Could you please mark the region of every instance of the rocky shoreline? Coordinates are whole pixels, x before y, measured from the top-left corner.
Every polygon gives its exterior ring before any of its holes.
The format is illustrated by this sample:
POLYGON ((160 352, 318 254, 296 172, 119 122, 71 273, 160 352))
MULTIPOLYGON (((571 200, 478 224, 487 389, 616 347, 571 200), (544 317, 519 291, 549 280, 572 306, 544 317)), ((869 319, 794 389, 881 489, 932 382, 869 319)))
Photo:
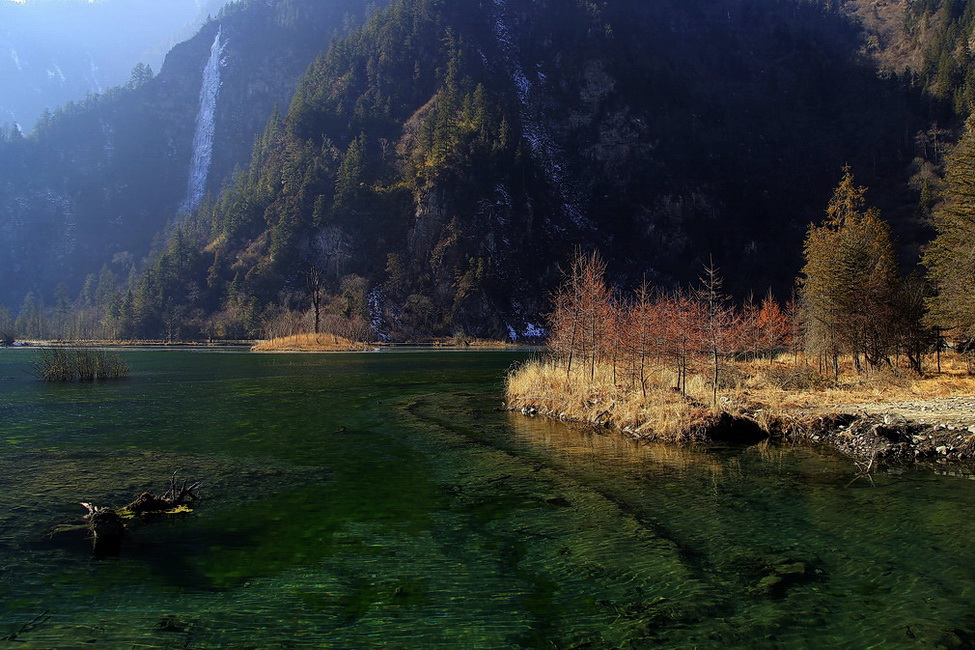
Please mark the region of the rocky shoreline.
MULTIPOLYGON (((975 460, 975 424, 958 423, 959 418, 942 419, 926 417, 921 421, 898 414, 894 404, 869 405, 889 412, 831 412, 816 414, 791 414, 772 417, 763 423, 753 414, 734 414, 726 412, 701 411, 681 435, 664 439, 653 434, 642 434, 629 427, 622 428, 622 433, 642 442, 711 443, 754 444, 766 439, 787 443, 821 445, 861 461, 896 463, 939 463, 975 460)), ((560 413, 546 413, 533 406, 516 409, 528 417, 548 417, 564 421, 573 421, 560 413)), ((582 424, 604 428, 610 426, 607 414, 582 424)), ((975 410, 964 414, 975 419, 975 410)))
POLYGON ((919 422, 896 415, 834 413, 803 419, 797 419, 777 433, 773 427, 772 436, 778 435, 785 440, 826 445, 855 458, 899 462, 940 461, 961 461, 975 459, 975 424, 967 427, 950 424, 935 424, 919 422))

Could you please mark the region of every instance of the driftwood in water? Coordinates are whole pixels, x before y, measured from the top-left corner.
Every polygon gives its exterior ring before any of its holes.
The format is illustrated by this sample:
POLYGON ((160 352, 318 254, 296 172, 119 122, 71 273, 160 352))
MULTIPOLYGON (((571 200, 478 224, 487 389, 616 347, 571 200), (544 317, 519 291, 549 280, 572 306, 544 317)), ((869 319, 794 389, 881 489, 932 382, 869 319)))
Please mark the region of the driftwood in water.
POLYGON ((169 490, 160 497, 150 492, 145 492, 124 508, 118 510, 108 507, 99 507, 87 502, 80 503, 89 511, 84 518, 91 533, 94 553, 101 555, 115 555, 119 553, 121 545, 126 529, 122 514, 135 515, 166 512, 185 505, 187 501, 198 499, 194 491, 200 488, 201 482, 177 481, 178 469, 171 476, 169 490))
POLYGON ((138 497, 124 508, 134 514, 140 514, 165 511, 173 508, 167 501, 151 492, 144 492, 138 497))
POLYGON ((100 555, 115 555, 119 553, 122 540, 125 534, 125 527, 121 517, 115 509, 98 507, 83 501, 80 505, 87 509, 88 513, 85 517, 92 535, 93 552, 100 555))
POLYGON ((193 492, 201 486, 201 482, 195 482, 191 484, 185 480, 180 483, 176 480, 179 470, 176 470, 171 477, 169 490, 160 497, 150 492, 144 492, 125 508, 133 514, 141 514, 167 511, 181 506, 190 500, 195 500, 199 497, 193 492))

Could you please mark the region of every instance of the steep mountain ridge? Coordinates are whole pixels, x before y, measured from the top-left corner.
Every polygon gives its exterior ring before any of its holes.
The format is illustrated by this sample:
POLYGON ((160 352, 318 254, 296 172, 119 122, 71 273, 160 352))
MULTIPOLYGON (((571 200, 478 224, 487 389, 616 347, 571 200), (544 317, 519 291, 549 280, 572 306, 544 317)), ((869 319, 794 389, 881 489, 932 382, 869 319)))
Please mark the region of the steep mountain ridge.
POLYGON ((74 296, 86 276, 108 264, 112 273, 124 279, 148 252, 151 243, 173 220, 186 194, 203 73, 217 29, 222 29, 227 44, 221 60, 221 81, 214 111, 213 155, 204 189, 216 193, 236 167, 247 163, 254 137, 261 131, 274 105, 287 104, 301 73, 334 35, 347 32, 367 11, 365 0, 338 0, 325 8, 309 0, 250 0, 230 6, 193 38, 172 49, 157 77, 139 67, 128 85, 68 106, 41 120, 27 137, 10 128, 0 137, 0 268, 6 281, 0 289, 0 303, 18 305, 29 290, 50 300, 55 287, 63 283, 74 296))

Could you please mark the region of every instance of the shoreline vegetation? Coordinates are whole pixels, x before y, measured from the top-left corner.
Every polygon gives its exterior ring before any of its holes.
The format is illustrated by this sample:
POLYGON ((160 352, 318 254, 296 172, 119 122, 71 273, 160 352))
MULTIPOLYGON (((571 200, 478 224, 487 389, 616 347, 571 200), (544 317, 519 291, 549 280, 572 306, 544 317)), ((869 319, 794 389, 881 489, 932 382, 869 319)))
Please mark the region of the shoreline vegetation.
POLYGON ((641 442, 687 444, 713 442, 754 443, 765 440, 826 445, 853 457, 871 460, 975 459, 975 424, 975 410, 969 410, 963 424, 954 416, 941 416, 926 404, 965 397, 975 404, 975 377, 968 375, 968 362, 961 355, 944 354, 941 374, 914 376, 904 372, 886 371, 864 376, 856 372, 852 359, 842 359, 839 382, 820 375, 816 369, 790 354, 767 360, 734 363, 725 369, 728 379, 719 390, 717 407, 710 405, 711 387, 706 376, 691 373, 685 394, 673 388, 674 374, 658 370, 647 376, 647 397, 640 387, 614 381, 611 364, 597 364, 595 372, 577 367, 567 375, 565 365, 550 356, 536 359, 512 369, 505 381, 506 406, 509 411, 616 430, 641 442), (915 405, 917 412, 904 414, 903 404, 915 405))
POLYGON ((483 339, 451 338, 396 342, 377 342, 355 341, 328 333, 316 334, 306 333, 261 340, 215 340, 209 341, 179 340, 172 341, 158 340, 16 340, 7 345, 0 345, 0 349, 6 348, 62 349, 121 348, 235 348, 258 352, 329 352, 366 351, 401 348, 428 348, 486 350, 500 350, 534 348, 539 346, 483 339))
POLYGON ((142 347, 151 348, 249 348, 256 343, 252 340, 214 340, 210 341, 180 340, 95 340, 91 339, 63 340, 59 339, 51 340, 18 339, 7 345, 0 345, 0 349, 7 347, 15 348, 19 347, 41 349, 76 348, 88 349, 93 348, 138 348, 142 347))
POLYGON ((484 349, 514 349, 524 346, 514 343, 477 339, 460 338, 436 339, 421 341, 410 341, 399 343, 354 341, 341 336, 330 334, 315 334, 309 333, 280 337, 257 342, 250 349, 256 352, 318 352, 341 351, 365 351, 381 349, 404 347, 484 349))
POLYGON ((868 469, 878 460, 975 459, 975 380, 972 353, 947 349, 943 337, 927 340, 914 331, 898 337, 886 323, 873 323, 871 330, 846 320, 849 341, 839 340, 840 319, 824 337, 822 319, 815 321, 805 301, 795 299, 783 308, 769 295, 760 304, 752 300, 733 306, 720 292, 721 280, 713 266, 705 268, 699 288, 657 291, 645 285, 628 297, 614 293, 605 285, 605 265, 597 255, 577 255, 553 301, 553 310, 549 317, 549 353, 510 370, 505 382, 506 408, 529 415, 614 428, 642 441, 679 443, 714 442, 754 443, 767 439, 825 444, 864 461, 868 469), (940 409, 939 399, 963 400, 962 412, 950 418, 922 417, 940 409), (895 408, 896 402, 934 401, 912 412, 895 408), (872 346, 858 345, 854 336, 862 335, 872 346), (879 342, 873 335, 889 335, 879 342))

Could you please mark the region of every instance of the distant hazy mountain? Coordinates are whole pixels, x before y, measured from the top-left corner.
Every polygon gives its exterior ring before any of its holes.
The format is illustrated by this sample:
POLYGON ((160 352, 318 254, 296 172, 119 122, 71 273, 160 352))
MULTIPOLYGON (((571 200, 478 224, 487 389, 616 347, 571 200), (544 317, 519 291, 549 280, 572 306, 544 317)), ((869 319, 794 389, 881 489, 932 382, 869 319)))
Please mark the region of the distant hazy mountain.
POLYGON ((88 95, 127 82, 134 66, 141 62, 158 71, 166 52, 175 44, 190 37, 210 14, 215 14, 230 0, 36 0, 20 1, 0 0, 0 123, 17 123, 27 132, 46 107, 51 110, 69 101, 83 99, 88 95))

